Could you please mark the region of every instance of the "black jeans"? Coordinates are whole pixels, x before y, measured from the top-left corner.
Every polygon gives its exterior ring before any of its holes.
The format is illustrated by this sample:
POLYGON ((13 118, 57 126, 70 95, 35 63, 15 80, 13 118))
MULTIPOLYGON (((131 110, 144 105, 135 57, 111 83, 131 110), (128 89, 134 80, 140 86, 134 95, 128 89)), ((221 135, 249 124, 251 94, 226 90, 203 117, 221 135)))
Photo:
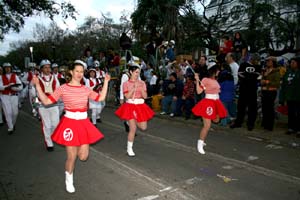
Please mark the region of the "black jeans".
POLYGON ((300 131, 300 101, 287 101, 288 111, 288 129, 291 129, 295 131, 300 131))
POLYGON ((257 113, 257 93, 252 91, 243 91, 243 93, 240 93, 238 100, 237 109, 237 117, 235 121, 235 124, 239 126, 241 126, 244 120, 245 115, 247 109, 247 113, 248 119, 247 124, 248 128, 253 128, 255 124, 257 113))
POLYGON ((277 95, 277 91, 271 91, 263 90, 262 93, 262 127, 264 127, 264 129, 271 130, 273 130, 275 118, 275 111, 274 107, 275 101, 277 95))

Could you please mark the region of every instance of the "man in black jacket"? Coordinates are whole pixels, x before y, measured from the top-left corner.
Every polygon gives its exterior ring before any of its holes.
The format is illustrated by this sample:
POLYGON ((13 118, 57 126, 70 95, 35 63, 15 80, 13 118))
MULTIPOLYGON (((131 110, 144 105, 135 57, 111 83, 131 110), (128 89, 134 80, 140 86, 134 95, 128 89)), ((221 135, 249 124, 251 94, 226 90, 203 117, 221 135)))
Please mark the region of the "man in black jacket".
POLYGON ((252 54, 249 62, 245 62, 240 65, 238 73, 239 81, 239 95, 237 109, 237 117, 234 123, 229 127, 234 128, 241 127, 247 110, 248 119, 247 124, 248 130, 251 131, 253 130, 255 124, 257 113, 257 97, 258 79, 261 73, 260 58, 259 54, 252 54))

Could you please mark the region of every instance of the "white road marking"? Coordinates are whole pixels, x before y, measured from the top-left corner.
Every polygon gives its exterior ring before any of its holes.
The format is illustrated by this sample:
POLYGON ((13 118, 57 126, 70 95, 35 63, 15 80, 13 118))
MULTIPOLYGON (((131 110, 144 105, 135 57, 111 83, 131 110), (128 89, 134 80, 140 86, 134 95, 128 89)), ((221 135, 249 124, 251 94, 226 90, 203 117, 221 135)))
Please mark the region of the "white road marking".
POLYGON ((168 187, 167 187, 161 190, 158 191, 160 192, 165 192, 171 190, 173 188, 170 186, 168 187))
POLYGON ((159 195, 150 195, 152 196, 143 197, 136 200, 153 200, 159 198, 159 195))
MULTIPOLYGON (((257 165, 251 164, 247 162, 223 156, 222 155, 210 152, 206 152, 206 155, 215 160, 237 167, 242 167, 250 171, 268 176, 273 178, 285 181, 296 184, 300 185, 300 178, 295 176, 290 175, 263 167, 257 165)), ((193 153, 199 155, 195 148, 178 143, 167 139, 156 136, 150 134, 146 134, 138 130, 138 134, 152 139, 158 141, 166 143, 164 144, 169 144, 170 147, 180 150, 193 153)), ((103 123, 116 128, 123 129, 123 127, 109 122, 105 122, 103 123)))

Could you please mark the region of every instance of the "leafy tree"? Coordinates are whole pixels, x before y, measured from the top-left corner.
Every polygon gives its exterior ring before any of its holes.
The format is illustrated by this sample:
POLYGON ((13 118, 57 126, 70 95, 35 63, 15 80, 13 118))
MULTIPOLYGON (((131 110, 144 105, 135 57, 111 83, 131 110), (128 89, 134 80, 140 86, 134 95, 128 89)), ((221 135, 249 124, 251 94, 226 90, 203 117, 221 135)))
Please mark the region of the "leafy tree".
POLYGON ((52 20, 57 15, 61 15, 64 20, 70 17, 75 19, 76 10, 72 4, 68 2, 62 1, 62 3, 58 3, 57 1, 53 0, 2 0, 0 3, 0 17, 1 21, 0 26, 0 40, 4 40, 4 35, 10 31, 14 31, 19 32, 25 23, 24 19, 31 16, 40 14, 44 14, 52 20))
POLYGON ((274 33, 274 35, 275 41, 277 45, 283 45, 285 50, 292 51, 290 50, 296 49, 300 50, 300 2, 296 0, 278 0, 272 3, 277 6, 281 10, 274 10, 268 14, 274 19, 273 27, 274 33))
POLYGON ((218 44, 217 40, 223 35, 232 33, 238 30, 242 32, 246 39, 251 51, 257 51, 261 49, 273 50, 278 48, 284 51, 289 51, 297 49, 300 49, 300 1, 296 0, 284 0, 266 1, 244 0, 235 1, 231 0, 212 0, 208 5, 206 0, 197 0, 198 6, 200 6, 203 13, 201 14, 196 11, 195 6, 186 6, 185 13, 180 16, 180 22, 184 31, 184 37, 183 48, 186 49, 191 48, 195 49, 197 45, 209 48, 210 49, 217 50, 218 44), (209 12, 212 6, 215 8, 212 16, 209 12))
POLYGON ((180 9, 185 5, 185 0, 139 0, 137 8, 131 16, 133 26, 133 30, 139 35, 145 32, 149 33, 150 36, 154 37, 157 31, 161 31, 167 40, 173 39, 177 40, 178 24, 178 18, 180 9))
POLYGON ((192 50, 196 50, 200 47, 211 49, 215 54, 218 50, 219 46, 219 40, 223 35, 228 34, 232 32, 234 28, 239 27, 242 23, 243 19, 243 15, 237 14, 242 8, 237 8, 230 10, 226 6, 232 2, 232 0, 228 0, 212 1, 208 4, 207 0, 199 0, 194 3, 194 1, 187 1, 183 11, 179 17, 180 25, 180 30, 183 30, 181 38, 183 38, 182 45, 183 43, 182 50, 185 51, 192 50), (234 20, 232 20, 232 15, 236 15, 234 20), (196 9, 200 7, 201 13, 196 9))
MULTIPOLYGON (((206 0, 199 0, 197 1, 201 6, 203 11, 203 15, 195 14, 182 16, 185 26, 189 23, 193 25, 192 18, 196 19, 201 28, 200 32, 196 28, 192 28, 191 34, 195 33, 199 34, 202 39, 201 43, 205 42, 210 49, 215 49, 216 45, 215 39, 225 34, 231 34, 237 30, 243 32, 251 51, 257 51, 261 49, 273 50, 283 47, 283 51, 290 51, 300 47, 300 2, 296 0, 284 0, 266 1, 244 0, 235 1, 231 0, 212 0, 208 6, 206 0), (207 15, 207 12, 212 8, 209 8, 214 5, 214 15, 207 15)), ((190 11, 194 9, 193 6, 190 11)))
POLYGON ((247 43, 250 47, 250 51, 257 52, 259 49, 267 47, 271 39, 270 37, 271 29, 268 22, 272 21, 271 20, 270 16, 268 14, 267 10, 274 10, 275 8, 271 5, 266 2, 262 2, 253 0, 240 0, 241 4, 245 7, 244 13, 245 11, 247 14, 245 20, 246 18, 244 25, 244 33, 246 37, 247 43))

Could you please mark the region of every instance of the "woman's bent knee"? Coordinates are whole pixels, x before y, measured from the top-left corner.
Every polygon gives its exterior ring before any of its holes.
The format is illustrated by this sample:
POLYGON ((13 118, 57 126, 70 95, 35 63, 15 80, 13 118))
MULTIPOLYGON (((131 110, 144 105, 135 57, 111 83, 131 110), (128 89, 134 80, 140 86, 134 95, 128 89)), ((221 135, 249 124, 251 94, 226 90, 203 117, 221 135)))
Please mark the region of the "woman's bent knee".
POLYGON ((88 159, 88 155, 78 155, 78 157, 80 160, 81 161, 86 161, 88 159))
POLYGON ((140 127, 141 132, 142 131, 146 131, 147 129, 147 127, 140 127))
POLYGON ((146 131, 147 129, 147 122, 140 122, 142 123, 138 123, 138 128, 142 131, 146 131))

